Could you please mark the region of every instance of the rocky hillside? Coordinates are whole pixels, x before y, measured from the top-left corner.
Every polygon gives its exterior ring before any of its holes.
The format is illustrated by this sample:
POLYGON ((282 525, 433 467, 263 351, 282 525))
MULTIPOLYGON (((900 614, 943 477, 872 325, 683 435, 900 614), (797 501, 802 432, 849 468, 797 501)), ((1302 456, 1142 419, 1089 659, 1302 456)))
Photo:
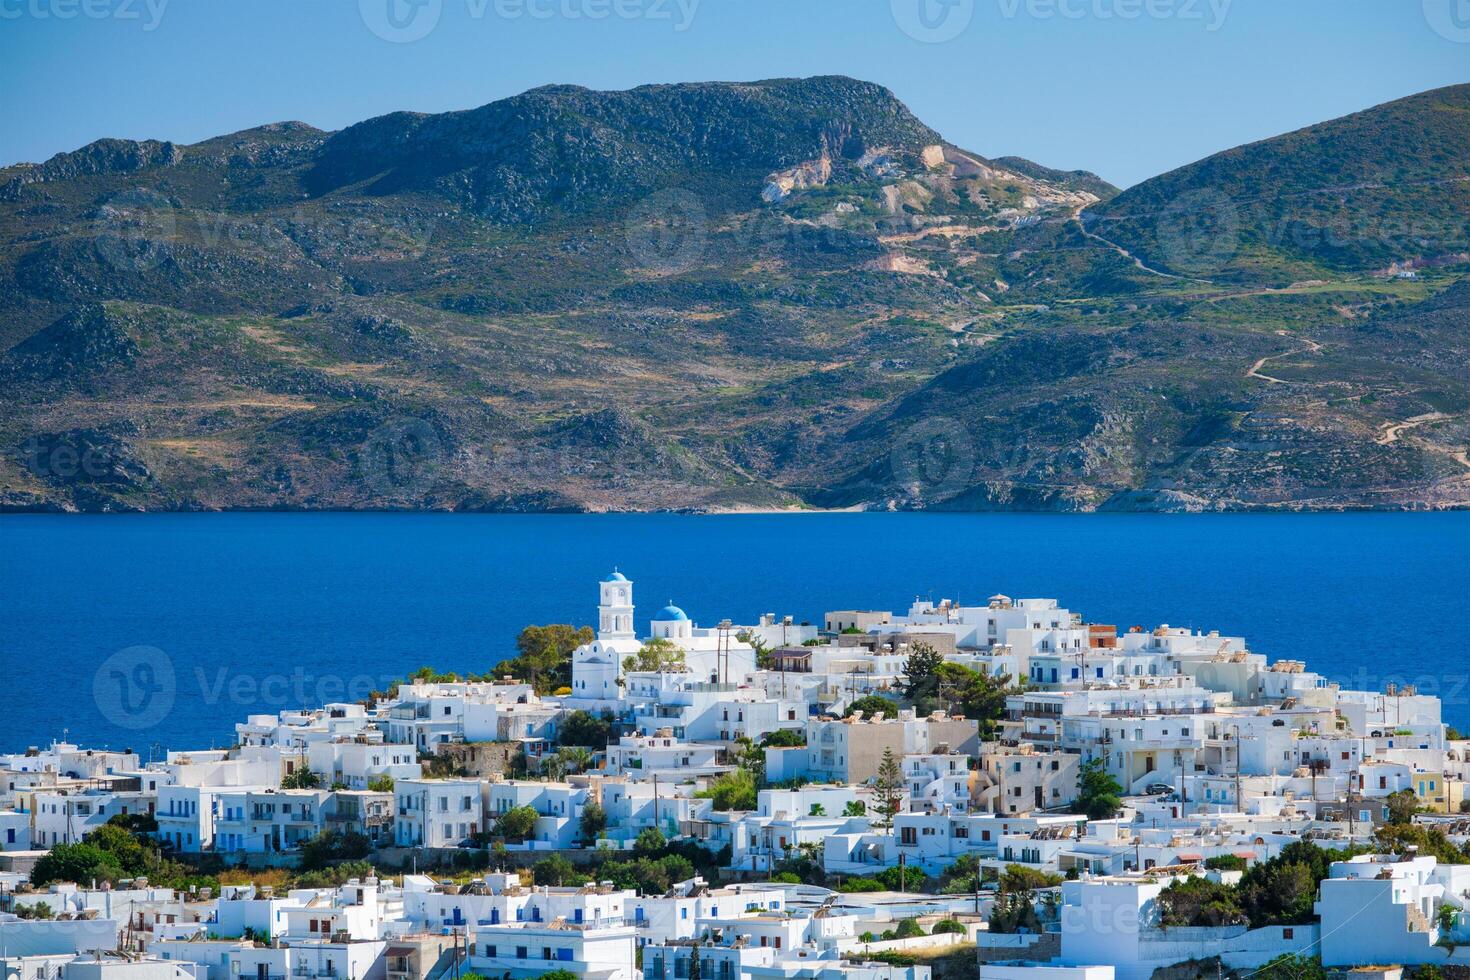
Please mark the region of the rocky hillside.
MULTIPOLYGON (((234 508, 685 509, 814 506, 1069 509, 1446 506, 1470 503, 1466 285, 1449 288, 1470 262, 1413 235, 1326 256, 1259 248, 1233 225, 1225 241, 1156 203, 1187 193, 1234 201, 1258 165, 1297 201, 1333 152, 1409 162, 1429 177, 1397 199, 1464 219, 1465 135, 1454 128, 1457 89, 1394 103, 1374 125, 1346 121, 1261 144, 1230 166, 1199 164, 1121 194, 1094 175, 1011 158, 987 159, 944 141, 879 85, 827 77, 646 87, 613 94, 551 86, 462 113, 386 115, 333 134, 286 122, 190 145, 108 140, 0 175, 0 508, 93 510, 234 508), (1424 149, 1423 125, 1446 145, 1424 149)), ((1369 161, 1323 169, 1335 215, 1380 213, 1378 187, 1360 209, 1340 182, 1366 183, 1369 161)))
POLYGON ((1390 270, 1402 265, 1465 262, 1470 252, 1470 92, 1469 84, 1430 91, 1271 139, 1229 150, 1140 184, 1086 214, 1089 228, 1160 268, 1197 279, 1282 286, 1303 279, 1390 270))

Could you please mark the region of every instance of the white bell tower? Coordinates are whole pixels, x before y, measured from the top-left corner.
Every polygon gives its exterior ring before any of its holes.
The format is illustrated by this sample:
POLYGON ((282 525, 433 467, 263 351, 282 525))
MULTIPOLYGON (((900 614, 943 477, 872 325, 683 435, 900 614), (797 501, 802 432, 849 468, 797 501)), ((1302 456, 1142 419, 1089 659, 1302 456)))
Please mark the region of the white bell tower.
POLYGON ((634 624, 633 582, 616 570, 600 582, 598 639, 602 640, 635 639, 634 624))

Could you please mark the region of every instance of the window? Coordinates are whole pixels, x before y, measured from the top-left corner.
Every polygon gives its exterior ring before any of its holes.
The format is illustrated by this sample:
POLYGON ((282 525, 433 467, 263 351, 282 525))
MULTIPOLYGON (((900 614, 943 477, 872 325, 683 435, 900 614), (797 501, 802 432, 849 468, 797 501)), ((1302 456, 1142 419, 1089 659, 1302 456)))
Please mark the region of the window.
POLYGON ((1290 940, 1294 938, 1294 929, 1290 927, 1284 927, 1282 935, 1283 940, 1290 940))

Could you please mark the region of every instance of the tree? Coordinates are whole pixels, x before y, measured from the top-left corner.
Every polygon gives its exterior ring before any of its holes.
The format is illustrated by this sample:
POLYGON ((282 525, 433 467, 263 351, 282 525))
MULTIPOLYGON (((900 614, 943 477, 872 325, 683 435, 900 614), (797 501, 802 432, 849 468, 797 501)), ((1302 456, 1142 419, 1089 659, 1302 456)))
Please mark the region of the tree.
POLYGON ((301 843, 299 848, 301 869, 306 871, 321 870, 339 862, 364 859, 371 851, 371 841, 363 835, 355 833, 345 833, 330 830, 324 831, 312 838, 301 843))
POLYGON ((526 626, 516 639, 517 656, 499 663, 493 671, 498 676, 510 676, 530 684, 537 693, 546 694, 571 683, 571 655, 576 648, 594 641, 595 635, 590 627, 576 627, 566 624, 526 626))
POLYGON ((999 722, 1005 715, 1007 697, 1017 691, 1006 674, 996 678, 958 663, 943 662, 936 670, 939 680, 939 698, 954 711, 978 722, 981 738, 994 738, 999 722))
POLYGON ((765 784, 766 768, 765 751, 763 745, 758 745, 744 735, 739 735, 734 740, 732 748, 726 754, 729 762, 750 773, 754 782, 759 785, 765 784))
POLYGON ((625 672, 661 672, 685 669, 685 651, 667 638, 655 637, 647 641, 640 649, 637 654, 624 659, 623 666, 625 672))
POLYGON ((695 940, 692 949, 688 976, 688 980, 701 980, 700 945, 699 940, 695 940))
POLYGON ((521 842, 533 834, 539 815, 534 809, 528 806, 518 806, 510 809, 499 815, 496 826, 499 835, 512 842, 521 842))
POLYGON ((860 800, 851 800, 845 804, 843 812, 843 817, 860 817, 866 815, 866 804, 860 800))
POLYGON ((878 798, 878 809, 881 827, 892 828, 894 816, 900 811, 902 803, 902 775, 897 761, 890 747, 885 747, 875 779, 875 788, 878 798))
POLYGON ((1402 854, 1414 847, 1420 855, 1433 855, 1441 864, 1470 864, 1470 854, 1447 838, 1443 831, 1437 828, 1408 823, 1398 824, 1390 822, 1378 828, 1374 835, 1376 845, 1383 853, 1402 854))
POLYGON ((640 832, 634 842, 634 853, 639 856, 650 857, 657 855, 663 851, 667 844, 667 840, 663 833, 656 827, 647 827, 640 832))
POLYGON ((815 803, 810 806, 809 816, 818 817, 826 816, 826 811, 824 805, 820 803, 815 803))
POLYGON ((599 751, 606 750, 611 736, 611 725, 609 721, 582 710, 570 712, 562 721, 557 734, 558 744, 562 746, 577 746, 599 751))
POLYGON ((877 695, 869 694, 854 700, 848 707, 844 716, 850 716, 858 711, 862 711, 865 717, 871 717, 880 712, 887 718, 895 718, 899 710, 898 704, 893 700, 877 695))
POLYGON ((544 886, 575 886, 583 884, 589 880, 588 876, 578 871, 567 858, 559 854, 553 854, 536 862, 531 870, 536 884, 544 886))
POLYGON ((1109 819, 1116 815, 1122 805, 1121 796, 1124 787, 1107 771, 1105 760, 1099 756, 1085 761, 1080 765, 1078 793, 1072 807, 1072 812, 1083 814, 1094 820, 1109 819))
POLYGON ((1024 866, 1012 864, 1007 867, 1000 877, 997 898, 993 906, 990 921, 990 931, 1002 933, 1014 933, 1024 929, 1030 932, 1042 932, 1042 921, 1035 908, 1036 892, 1041 889, 1054 887, 1062 882, 1062 877, 1024 866))
POLYGON ((368 781, 367 787, 369 791, 376 792, 382 792, 393 793, 395 786, 394 778, 390 775, 385 773, 374 777, 368 781))
POLYGON ((49 852, 38 860, 32 869, 30 879, 33 885, 40 886, 59 881, 87 886, 94 882, 113 882, 124 876, 124 871, 116 857, 99 846, 85 842, 70 844, 65 843, 54 845, 49 852))
POLYGON ((973 854, 962 854, 940 873, 940 891, 946 894, 967 893, 978 889, 981 878, 981 870, 978 857, 973 854))
POLYGON ((110 825, 120 827, 136 835, 146 835, 155 833, 158 829, 157 819, 149 813, 115 814, 106 822, 110 825))
POLYGON ((940 699, 941 680, 938 670, 944 663, 943 655, 932 645, 917 641, 912 646, 903 670, 905 676, 904 695, 919 713, 926 714, 936 707, 940 699))
POLYGON ((757 807, 758 788, 753 774, 745 769, 737 769, 721 775, 714 780, 707 789, 694 793, 696 797, 713 799, 713 808, 718 811, 740 810, 744 811, 753 810, 757 807))
POLYGON ((1192 875, 1173 882, 1159 894, 1158 901, 1161 924, 1166 927, 1216 927, 1248 923, 1248 917, 1240 905, 1236 889, 1200 876, 1192 875))
POLYGON ((1039 890, 1059 886, 1063 880, 1061 876, 1018 864, 1009 864, 999 878, 998 888, 999 894, 1030 894, 1039 890))
POLYGON ((967 931, 965 925, 956 919, 948 918, 936 922, 931 929, 931 935, 937 935, 949 933, 963 934, 967 931))
POLYGON ((1388 810, 1388 823, 1392 825, 1407 825, 1412 823, 1414 815, 1421 811, 1421 807, 1419 799, 1412 790, 1407 789, 1391 793, 1386 799, 1388 810))
POLYGON ((18 918, 22 919, 49 920, 54 918, 55 914, 52 908, 48 903, 43 901, 30 905, 16 905, 14 911, 18 918))
POLYGON ((924 931, 916 918, 907 918, 900 921, 895 929, 895 937, 899 939, 913 938, 925 935, 924 931))
POLYGON ((583 843, 589 845, 595 842, 602 831, 607 827, 607 815, 605 809, 598 803, 594 801, 585 804, 582 811, 580 824, 581 830, 580 835, 583 843))
POLYGON ((322 784, 322 778, 308 766, 303 765, 284 776, 281 781, 281 789, 311 789, 320 788, 322 784))
POLYGON ((570 746, 559 750, 557 756, 561 759, 566 771, 573 773, 581 773, 591 769, 595 761, 594 753, 586 747, 580 746, 570 746))
POLYGON ((763 738, 761 744, 765 748, 785 748, 805 746, 806 742, 804 732, 794 729, 779 729, 770 733, 763 738))
POLYGON ((1273 959, 1254 972, 1252 976, 1261 980, 1326 980, 1326 972, 1318 958, 1288 954, 1284 954, 1273 959))
POLYGON ((747 630, 736 633, 736 638, 750 646, 755 652, 755 665, 758 670, 771 670, 775 667, 774 653, 765 643, 762 638, 747 630))

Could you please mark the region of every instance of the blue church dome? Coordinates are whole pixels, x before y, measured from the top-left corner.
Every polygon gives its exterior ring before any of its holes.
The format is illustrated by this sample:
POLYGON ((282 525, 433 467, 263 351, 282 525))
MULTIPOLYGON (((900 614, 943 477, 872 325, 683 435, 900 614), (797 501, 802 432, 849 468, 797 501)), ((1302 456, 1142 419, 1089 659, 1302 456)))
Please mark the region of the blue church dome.
POLYGON ((683 610, 674 605, 669 604, 658 612, 654 617, 653 622, 680 622, 687 621, 688 617, 683 610))
POLYGON ((626 583, 630 581, 620 572, 615 571, 601 580, 603 583, 626 583))

